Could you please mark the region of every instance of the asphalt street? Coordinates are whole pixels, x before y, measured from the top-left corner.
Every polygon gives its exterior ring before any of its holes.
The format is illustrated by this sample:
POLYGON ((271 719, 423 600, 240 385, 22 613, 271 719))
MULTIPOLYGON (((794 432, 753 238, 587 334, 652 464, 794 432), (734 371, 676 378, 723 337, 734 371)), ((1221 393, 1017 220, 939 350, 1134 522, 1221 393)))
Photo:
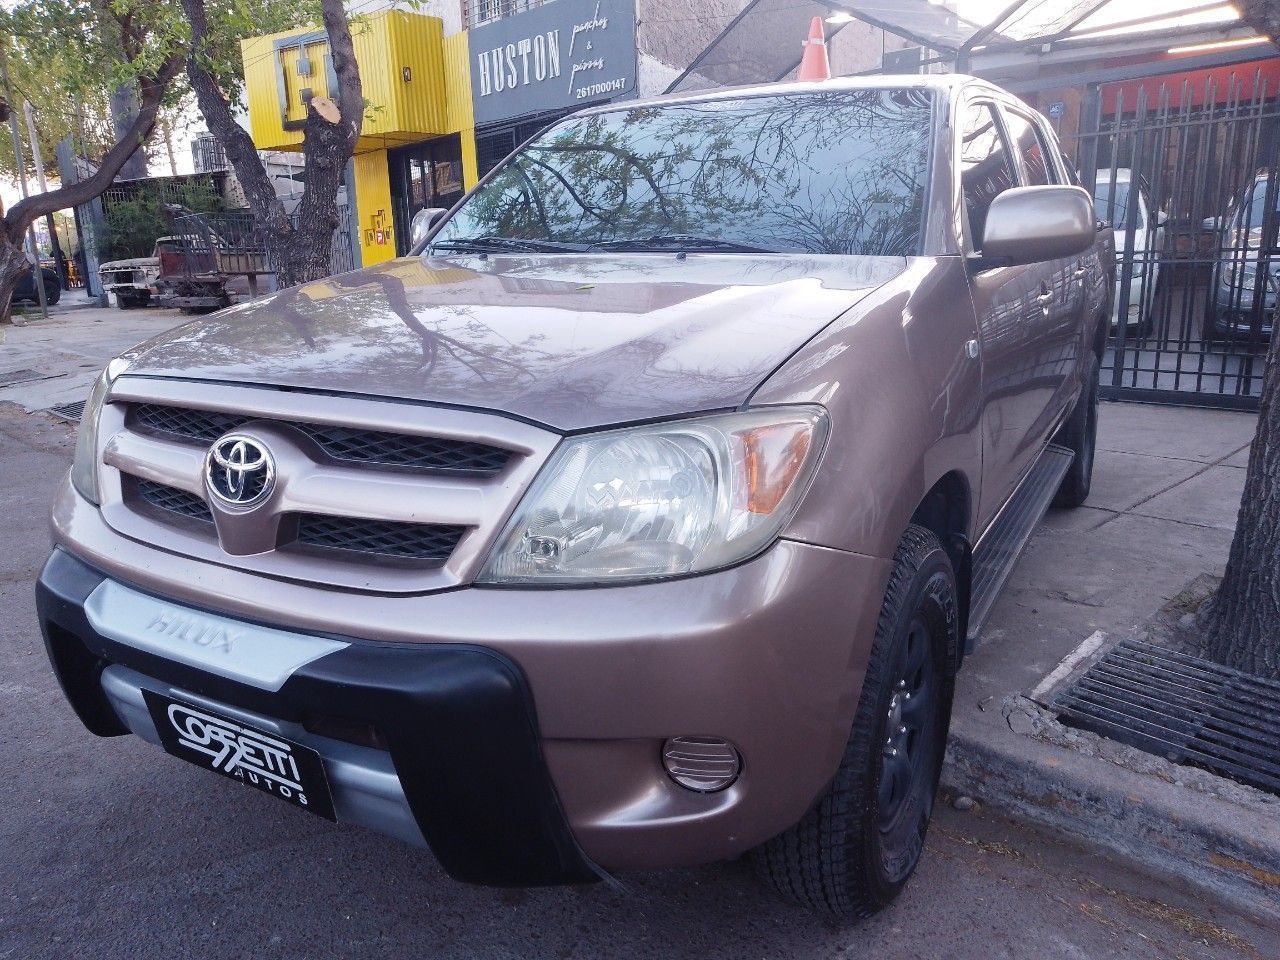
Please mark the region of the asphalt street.
POLYGON ((963 813, 941 805, 919 874, 897 905, 860 927, 834 928, 759 888, 746 864, 628 875, 589 887, 502 891, 462 886, 448 879, 428 854, 364 831, 327 824, 266 796, 162 754, 131 737, 98 740, 83 729, 57 690, 36 628, 32 584, 48 551, 47 507, 51 492, 71 461, 71 430, 42 412, 28 412, 0 399, 0 958, 397 958, 830 957, 1104 960, 1108 958, 1280 958, 1280 932, 1124 864, 999 818, 982 808, 963 813))

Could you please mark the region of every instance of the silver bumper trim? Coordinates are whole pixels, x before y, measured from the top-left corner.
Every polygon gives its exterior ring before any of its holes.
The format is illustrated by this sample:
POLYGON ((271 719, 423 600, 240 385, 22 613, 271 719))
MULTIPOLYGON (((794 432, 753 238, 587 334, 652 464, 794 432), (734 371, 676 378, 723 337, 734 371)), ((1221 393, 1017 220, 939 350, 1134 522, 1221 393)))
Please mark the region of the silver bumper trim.
POLYGON ((337 818, 341 822, 367 827, 420 847, 427 846, 411 810, 389 754, 383 751, 315 735, 299 725, 240 709, 168 684, 118 664, 109 666, 102 672, 101 685, 119 719, 136 735, 158 747, 161 742, 143 697, 143 689, 205 707, 217 714, 272 732, 318 751, 323 761, 337 818))
POLYGON ((349 643, 247 623, 156 598, 107 579, 90 594, 85 603, 85 613, 94 629, 110 639, 176 662, 269 691, 278 691, 297 669, 320 658, 348 647, 349 643))

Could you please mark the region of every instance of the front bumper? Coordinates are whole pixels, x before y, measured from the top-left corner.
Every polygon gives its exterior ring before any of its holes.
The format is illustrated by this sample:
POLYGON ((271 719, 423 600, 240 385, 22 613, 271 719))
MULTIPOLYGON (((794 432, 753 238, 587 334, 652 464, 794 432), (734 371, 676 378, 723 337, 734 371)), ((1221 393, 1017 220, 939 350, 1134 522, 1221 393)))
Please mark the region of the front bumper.
POLYGON ((494 651, 458 645, 409 648, 384 645, 344 645, 294 670, 276 691, 221 676, 109 637, 95 626, 85 604, 107 581, 104 575, 62 550, 55 550, 37 582, 37 604, 47 651, 65 695, 86 727, 102 737, 132 732, 158 745, 159 737, 143 703, 143 689, 194 700, 231 717, 271 730, 319 751, 323 758, 339 819, 376 828, 411 842, 427 841, 447 871, 458 880, 496 885, 527 885, 590 881, 598 876, 572 839, 541 754, 532 698, 520 669, 494 651), (385 750, 311 732, 319 721, 378 732, 385 750))
MULTIPOLYGON (((1153 298, 1155 286, 1142 276, 1134 276, 1130 278, 1127 312, 1128 325, 1133 326, 1144 320, 1146 307, 1153 298), (1144 303, 1144 292, 1146 296, 1147 303, 1144 303), (1145 288, 1144 281, 1148 284, 1145 288)), ((1112 304, 1112 314, 1111 323, 1113 327, 1119 326, 1122 295, 1122 283, 1117 267, 1117 276, 1112 304)))
MULTIPOLYGON (((515 667, 536 708, 535 751, 544 761, 572 836, 588 861, 610 870, 691 865, 735 857, 796 823, 823 791, 839 764, 854 714, 891 562, 784 539, 749 563, 722 572, 665 582, 592 589, 465 589, 391 596, 278 579, 175 554, 123 537, 107 525, 99 512, 64 484, 53 506, 54 541, 106 576, 155 596, 243 621, 351 641, 352 649, 387 649, 409 658, 458 647, 489 652, 515 667), (743 772, 731 788, 701 795, 676 786, 661 767, 662 744, 671 736, 719 736, 734 743, 743 757, 743 772)), ((257 699, 231 702, 271 718, 272 704, 257 699)), ((436 736, 432 726, 418 724, 417 736, 436 736)), ((434 776, 455 776, 447 762, 434 776)))
POLYGON ((1254 308, 1253 291, 1220 286, 1215 290, 1207 320, 1216 334, 1223 336, 1232 336, 1243 342, 1251 336, 1256 328, 1258 336, 1268 341, 1273 332, 1277 307, 1277 296, 1269 292, 1264 299, 1260 318, 1254 308))

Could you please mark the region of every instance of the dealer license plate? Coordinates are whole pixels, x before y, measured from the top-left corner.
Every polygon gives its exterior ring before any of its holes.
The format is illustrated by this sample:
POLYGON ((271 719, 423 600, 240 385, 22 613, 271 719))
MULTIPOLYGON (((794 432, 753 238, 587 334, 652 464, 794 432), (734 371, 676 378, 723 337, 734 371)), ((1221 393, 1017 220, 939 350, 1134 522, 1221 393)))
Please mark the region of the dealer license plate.
POLYGON ((336 819, 321 756, 314 750, 271 733, 219 715, 206 709, 144 689, 144 697, 162 743, 168 753, 273 795, 289 803, 330 820, 336 819))

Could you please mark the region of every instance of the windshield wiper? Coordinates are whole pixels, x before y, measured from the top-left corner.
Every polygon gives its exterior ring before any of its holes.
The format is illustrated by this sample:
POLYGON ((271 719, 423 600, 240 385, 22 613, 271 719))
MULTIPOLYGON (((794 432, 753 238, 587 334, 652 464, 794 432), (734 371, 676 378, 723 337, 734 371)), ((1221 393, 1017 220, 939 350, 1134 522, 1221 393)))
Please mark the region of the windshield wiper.
POLYGON ((592 245, 593 248, 599 248, 619 250, 641 250, 664 251, 669 250, 753 253, 777 253, 777 250, 769 249, 717 238, 686 234, 656 234, 646 237, 602 241, 592 245))
POLYGON ((468 252, 516 251, 531 252, 580 252, 587 249, 587 245, 530 239, 512 238, 490 235, 435 242, 430 245, 431 250, 454 250, 468 252))

